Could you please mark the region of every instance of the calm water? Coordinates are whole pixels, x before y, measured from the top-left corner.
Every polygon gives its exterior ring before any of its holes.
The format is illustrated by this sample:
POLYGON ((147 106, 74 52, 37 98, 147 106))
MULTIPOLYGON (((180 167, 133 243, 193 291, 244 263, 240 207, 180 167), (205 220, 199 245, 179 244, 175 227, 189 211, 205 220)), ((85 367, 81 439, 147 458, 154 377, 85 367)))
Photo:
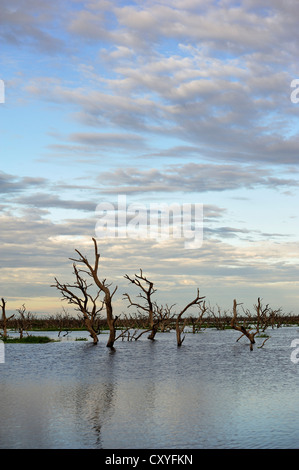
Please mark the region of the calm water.
POLYGON ((292 340, 299 338, 299 330, 296 326, 269 331, 271 338, 262 349, 255 348, 251 353, 246 339, 236 342, 239 335, 236 331, 207 330, 196 335, 188 334, 181 348, 177 348, 174 332, 157 335, 157 340, 152 343, 144 337, 137 342, 117 341, 115 353, 106 348, 106 335, 100 335, 100 345, 93 346, 91 342, 66 341, 44 344, 9 344, 5 346, 5 363, 0 365, 0 448, 43 448, 146 449, 299 448, 299 365, 290 360, 292 340))

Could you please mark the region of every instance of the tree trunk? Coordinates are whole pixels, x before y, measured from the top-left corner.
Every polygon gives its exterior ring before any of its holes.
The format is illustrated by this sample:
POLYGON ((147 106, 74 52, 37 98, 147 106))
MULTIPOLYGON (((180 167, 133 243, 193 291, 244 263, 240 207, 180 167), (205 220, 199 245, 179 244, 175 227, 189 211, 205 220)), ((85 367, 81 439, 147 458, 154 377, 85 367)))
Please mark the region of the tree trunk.
POLYGON ((151 326, 152 328, 150 334, 148 335, 148 339, 152 340, 153 341, 154 341, 156 333, 157 333, 158 325, 156 324, 152 324, 151 326))
POLYGON ((183 312, 181 312, 178 316, 176 322, 176 330, 177 346, 181 346, 185 338, 185 335, 182 340, 181 335, 181 334, 183 331, 186 323, 186 319, 185 318, 183 326, 181 329, 179 323, 183 312))
POLYGON ((108 341, 106 346, 112 349, 113 349, 116 336, 116 329, 115 324, 118 317, 116 315, 115 319, 113 316, 113 312, 111 300, 110 293, 106 293, 105 297, 105 301, 107 318, 107 322, 109 329, 109 336, 108 341))
POLYGON ((98 337, 92 326, 92 322, 91 321, 86 314, 85 316, 84 314, 84 323, 86 327, 86 328, 90 334, 93 340, 93 344, 96 345, 98 342, 98 337))
POLYGON ((6 303, 4 299, 2 297, 1 302, 2 302, 1 306, 2 310, 2 315, 3 333, 3 337, 6 338, 7 338, 7 324, 8 320, 9 320, 14 317, 14 314, 7 318, 6 315, 6 303))

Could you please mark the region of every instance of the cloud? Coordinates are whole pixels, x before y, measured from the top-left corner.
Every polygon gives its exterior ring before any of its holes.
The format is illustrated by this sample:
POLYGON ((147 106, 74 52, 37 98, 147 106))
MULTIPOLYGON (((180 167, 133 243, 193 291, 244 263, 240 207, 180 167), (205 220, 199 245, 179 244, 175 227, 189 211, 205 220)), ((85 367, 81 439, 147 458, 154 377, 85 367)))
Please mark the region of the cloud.
MULTIPOLYGON (((136 134, 125 132, 127 133, 89 132, 77 132, 69 135, 67 139, 70 144, 62 144, 62 149, 66 150, 69 146, 72 150, 75 146, 77 152, 96 152, 96 153, 105 151, 122 150, 132 151, 138 149, 140 147, 147 149, 146 140, 143 136, 136 134)), ((48 148, 54 148, 56 147, 50 146, 48 148)))
POLYGON ((12 0, 6 4, 2 4, 0 21, 1 29, 0 37, 2 42, 6 42, 12 45, 20 47, 25 46, 36 48, 41 51, 50 53, 57 52, 64 47, 64 43, 55 33, 54 23, 57 18, 57 10, 60 5, 61 8, 61 2, 54 1, 50 3, 41 3, 35 0, 12 0))
POLYGON ((104 12, 93 12, 85 10, 81 10, 71 15, 71 19, 68 25, 68 31, 74 35, 86 38, 90 40, 99 40, 103 41, 111 39, 111 34, 107 28, 104 12))
MULTIPOLYGON (((176 141, 177 147, 190 147, 198 149, 198 156, 204 159, 245 162, 254 161, 269 164, 298 164, 298 137, 296 131, 289 132, 295 116, 289 97, 291 76, 288 63, 278 64, 286 70, 276 71, 277 63, 254 53, 247 56, 232 59, 209 57, 208 53, 196 47, 190 47, 190 57, 176 55, 164 56, 149 55, 147 62, 139 56, 138 60, 126 57, 126 65, 119 56, 110 65, 110 77, 102 77, 100 84, 66 85, 48 77, 32 79, 24 88, 37 98, 60 104, 72 110, 72 117, 81 125, 92 127, 94 132, 76 132, 61 138, 70 142, 52 144, 49 148, 60 153, 90 152, 91 147, 107 151, 113 147, 142 154, 152 147, 153 153, 161 140, 176 141)), ((94 74, 98 73, 95 67, 94 74)))
POLYGON ((257 2, 246 1, 241 3, 232 1, 212 2, 195 1, 181 2, 164 0, 163 2, 137 2, 136 4, 124 5, 120 2, 101 2, 91 1, 83 3, 80 10, 73 12, 69 20, 68 28, 70 32, 86 40, 107 40, 125 47, 147 50, 153 48, 163 40, 167 39, 187 43, 194 43, 206 45, 212 50, 228 51, 243 54, 258 49, 267 52, 278 49, 289 50, 293 48, 286 30, 292 32, 297 39, 298 35, 296 24, 297 5, 295 0, 282 3, 266 1, 262 5, 257 2))
POLYGON ((10 201, 17 204, 31 206, 37 208, 61 208, 69 210, 74 210, 90 212, 95 212, 96 204, 91 201, 65 200, 62 199, 58 196, 39 192, 29 196, 24 196, 21 198, 16 198, 10 201))
POLYGON ((144 170, 135 167, 127 168, 118 168, 113 171, 100 173, 98 180, 101 190, 104 193, 116 194, 120 192, 130 193, 161 192, 171 193, 172 192, 215 192, 242 189, 240 188, 252 189, 262 187, 271 189, 297 187, 299 186, 298 180, 294 179, 276 177, 270 170, 264 169, 258 169, 254 166, 240 166, 228 164, 224 165, 212 164, 207 164, 185 163, 187 164, 169 166, 163 170, 154 169, 144 170))
POLYGON ((0 172, 0 193, 4 194, 8 193, 21 192, 26 190, 26 189, 42 187, 47 183, 47 179, 40 177, 20 177, 13 175, 8 174, 4 172, 0 172))

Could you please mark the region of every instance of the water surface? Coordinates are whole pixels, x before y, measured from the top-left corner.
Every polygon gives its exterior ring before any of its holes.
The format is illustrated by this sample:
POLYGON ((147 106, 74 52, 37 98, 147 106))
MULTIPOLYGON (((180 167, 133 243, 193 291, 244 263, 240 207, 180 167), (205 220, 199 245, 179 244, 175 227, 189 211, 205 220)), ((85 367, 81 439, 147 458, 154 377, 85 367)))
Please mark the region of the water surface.
MULTIPOLYGON (((271 338, 262 349, 255 347, 251 353, 245 338, 236 343, 239 333, 233 330, 219 331, 210 329, 194 335, 188 333, 181 348, 177 348, 174 332, 157 334, 157 340, 152 342, 143 337, 136 342, 117 341, 115 353, 106 348, 106 335, 100 335, 100 342, 96 347, 90 342, 79 342, 72 339, 49 344, 5 344, 5 363, 0 365, 0 448, 52 449, 56 448, 129 449, 152 449, 299 448, 299 411, 298 402, 299 380, 299 365, 290 360, 292 339, 299 338, 299 330, 295 326, 269 331, 271 338)), ((264 341, 259 338, 257 346, 264 341)))

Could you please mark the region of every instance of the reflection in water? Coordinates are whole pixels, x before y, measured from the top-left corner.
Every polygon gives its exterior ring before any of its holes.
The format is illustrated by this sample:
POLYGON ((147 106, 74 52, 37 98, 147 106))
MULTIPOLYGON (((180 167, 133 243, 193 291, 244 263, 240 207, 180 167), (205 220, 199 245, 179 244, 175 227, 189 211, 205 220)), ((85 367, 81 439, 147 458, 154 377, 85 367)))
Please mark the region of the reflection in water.
POLYGON ((112 352, 102 344, 94 346, 90 343, 69 341, 39 345, 6 344, 6 363, 0 365, 0 448, 153 448, 279 448, 298 447, 299 420, 298 397, 299 366, 290 361, 290 343, 299 334, 295 328, 285 328, 271 332, 272 337, 265 348, 249 352, 247 343, 236 342, 235 332, 210 330, 196 335, 188 334, 182 347, 176 348, 175 335, 171 333, 158 334, 156 342, 145 340, 116 343, 116 351, 112 352))
POLYGON ((71 425, 80 438, 80 445, 84 443, 84 447, 93 447, 102 448, 101 437, 101 431, 102 427, 109 418, 113 409, 114 393, 114 383, 108 383, 90 384, 72 384, 65 387, 57 392, 54 399, 55 407, 55 412, 51 420, 56 423, 61 421, 60 430, 63 430, 63 434, 68 434, 70 426, 71 425), (70 415, 72 423, 67 422, 70 415))

